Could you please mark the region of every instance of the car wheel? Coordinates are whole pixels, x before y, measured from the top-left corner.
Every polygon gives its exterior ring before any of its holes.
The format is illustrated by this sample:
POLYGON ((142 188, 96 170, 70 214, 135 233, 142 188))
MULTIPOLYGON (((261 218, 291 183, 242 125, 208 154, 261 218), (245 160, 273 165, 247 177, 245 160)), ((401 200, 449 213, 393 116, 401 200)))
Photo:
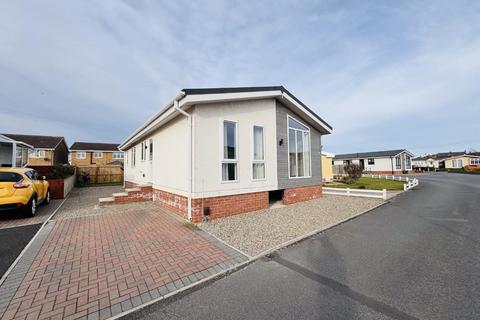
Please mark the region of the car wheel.
POLYGON ((28 204, 25 209, 25 213, 26 215, 31 217, 35 216, 37 208, 37 204, 36 197, 34 196, 32 196, 32 198, 28 204))
POLYGON ((50 194, 50 190, 47 190, 47 191, 44 202, 45 204, 46 205, 50 203, 51 196, 50 194))

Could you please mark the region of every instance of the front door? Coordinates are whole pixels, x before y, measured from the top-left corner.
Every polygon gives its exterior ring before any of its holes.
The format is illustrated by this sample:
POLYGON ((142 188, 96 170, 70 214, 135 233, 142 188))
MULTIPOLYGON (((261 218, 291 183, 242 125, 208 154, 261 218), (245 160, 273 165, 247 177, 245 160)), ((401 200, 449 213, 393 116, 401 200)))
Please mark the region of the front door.
POLYGON ((363 171, 365 168, 365 160, 364 159, 360 159, 360 166, 362 169, 363 171))

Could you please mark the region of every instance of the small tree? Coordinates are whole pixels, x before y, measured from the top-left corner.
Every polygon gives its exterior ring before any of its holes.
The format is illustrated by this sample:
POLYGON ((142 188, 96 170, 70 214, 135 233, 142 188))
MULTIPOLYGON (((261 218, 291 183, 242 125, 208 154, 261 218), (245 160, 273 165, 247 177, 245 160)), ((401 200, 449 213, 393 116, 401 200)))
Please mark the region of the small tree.
POLYGON ((360 177, 361 177, 363 170, 361 166, 357 164, 348 164, 344 166, 344 170, 348 175, 348 176, 345 181, 350 184, 350 183, 354 183, 357 182, 360 177))

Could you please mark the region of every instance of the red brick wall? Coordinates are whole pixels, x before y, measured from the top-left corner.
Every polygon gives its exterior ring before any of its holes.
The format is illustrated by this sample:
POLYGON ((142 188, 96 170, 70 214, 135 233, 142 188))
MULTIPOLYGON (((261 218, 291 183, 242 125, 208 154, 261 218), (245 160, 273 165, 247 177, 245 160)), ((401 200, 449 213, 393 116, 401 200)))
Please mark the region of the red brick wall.
POLYGON ((125 181, 125 188, 134 188, 138 186, 136 183, 129 181, 125 181))
POLYGON ((321 197, 322 195, 322 188, 319 184, 318 186, 312 186, 284 189, 284 196, 283 203, 286 205, 292 204, 298 202, 305 201, 321 197))
POLYGON ((210 211, 209 220, 221 218, 243 213, 269 208, 269 192, 257 192, 255 193, 242 194, 198 199, 194 199, 192 205, 192 218, 193 222, 200 222, 204 219, 203 212, 203 207, 209 207, 210 211))
POLYGON ((49 186, 51 199, 63 199, 64 197, 64 180, 62 179, 48 179, 49 186))
POLYGON ((179 215, 183 218, 187 219, 188 211, 188 198, 183 196, 156 189, 153 189, 153 199, 154 203, 158 204, 165 207, 170 210, 179 215))
POLYGON ((129 203, 136 202, 140 202, 151 201, 152 199, 152 188, 150 187, 143 187, 142 186, 141 191, 132 191, 128 192, 128 195, 124 196, 116 196, 115 199, 115 204, 129 203))

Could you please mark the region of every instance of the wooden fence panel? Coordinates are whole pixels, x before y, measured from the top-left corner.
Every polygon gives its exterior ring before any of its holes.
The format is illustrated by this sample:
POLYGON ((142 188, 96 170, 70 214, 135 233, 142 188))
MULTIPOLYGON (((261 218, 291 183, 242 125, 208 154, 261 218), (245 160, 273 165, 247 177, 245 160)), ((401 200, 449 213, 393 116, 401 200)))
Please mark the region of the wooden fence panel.
POLYGON ((90 176, 90 184, 101 184, 118 183, 122 183, 124 175, 123 171, 123 167, 119 165, 97 165, 93 166, 77 166, 77 180, 81 182, 82 180, 82 172, 88 172, 90 176))

